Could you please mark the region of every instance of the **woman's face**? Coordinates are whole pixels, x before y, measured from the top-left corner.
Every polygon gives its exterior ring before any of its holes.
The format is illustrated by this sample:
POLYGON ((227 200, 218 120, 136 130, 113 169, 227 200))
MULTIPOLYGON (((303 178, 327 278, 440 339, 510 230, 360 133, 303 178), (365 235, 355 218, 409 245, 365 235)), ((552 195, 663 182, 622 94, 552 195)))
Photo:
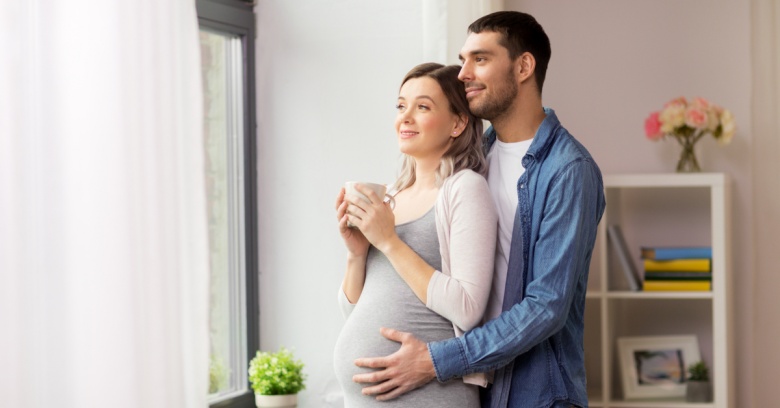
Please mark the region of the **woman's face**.
POLYGON ((459 135, 462 130, 458 126, 458 116, 451 112, 449 102, 437 81, 428 77, 411 78, 402 86, 399 93, 395 126, 401 152, 406 154, 418 160, 425 159, 440 160, 451 144, 453 139, 459 135))

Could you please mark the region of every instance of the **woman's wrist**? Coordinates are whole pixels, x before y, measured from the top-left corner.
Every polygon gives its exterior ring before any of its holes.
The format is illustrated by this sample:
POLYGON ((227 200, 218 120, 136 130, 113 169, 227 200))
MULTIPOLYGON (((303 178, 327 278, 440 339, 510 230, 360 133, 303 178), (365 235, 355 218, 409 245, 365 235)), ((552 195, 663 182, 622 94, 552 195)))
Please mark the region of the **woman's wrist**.
POLYGON ((387 256, 390 256, 391 252, 398 248, 402 242, 397 235, 393 235, 393 236, 387 239, 378 246, 377 249, 387 256))
POLYGON ((367 259, 367 250, 366 252, 361 254, 357 254, 350 252, 348 252, 347 256, 347 260, 348 264, 356 264, 365 263, 367 259))

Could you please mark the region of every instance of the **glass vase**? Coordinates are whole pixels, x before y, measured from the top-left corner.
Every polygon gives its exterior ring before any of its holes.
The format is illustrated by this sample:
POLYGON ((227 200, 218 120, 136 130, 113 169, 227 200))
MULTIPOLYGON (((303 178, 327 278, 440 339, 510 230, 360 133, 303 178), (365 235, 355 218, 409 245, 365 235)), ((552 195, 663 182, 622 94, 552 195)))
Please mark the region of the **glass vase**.
POLYGON ((695 143, 691 138, 684 137, 679 139, 682 149, 676 170, 677 172, 682 173, 700 172, 701 170, 699 163, 696 157, 694 149, 695 143))

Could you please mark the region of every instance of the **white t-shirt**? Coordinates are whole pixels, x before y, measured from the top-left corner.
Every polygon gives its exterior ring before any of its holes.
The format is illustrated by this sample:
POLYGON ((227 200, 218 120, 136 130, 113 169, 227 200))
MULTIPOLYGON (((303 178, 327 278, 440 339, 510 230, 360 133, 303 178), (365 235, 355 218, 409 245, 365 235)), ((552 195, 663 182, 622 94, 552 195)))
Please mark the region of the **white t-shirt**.
POLYGON ((517 181, 526 169, 522 165, 522 160, 533 140, 531 139, 519 142, 507 143, 496 140, 487 155, 488 169, 488 183, 498 214, 499 225, 498 230, 498 241, 496 247, 495 273, 487 310, 487 317, 493 319, 502 312, 502 308, 514 222, 518 204, 517 187, 517 181))

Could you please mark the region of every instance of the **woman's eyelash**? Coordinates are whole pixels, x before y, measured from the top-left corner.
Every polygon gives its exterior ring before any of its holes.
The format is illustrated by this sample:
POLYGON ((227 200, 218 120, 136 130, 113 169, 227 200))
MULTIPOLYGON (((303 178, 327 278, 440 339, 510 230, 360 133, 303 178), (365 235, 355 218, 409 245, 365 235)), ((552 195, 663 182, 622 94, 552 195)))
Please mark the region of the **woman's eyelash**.
MULTIPOLYGON (((406 107, 406 105, 401 104, 397 104, 396 106, 395 104, 395 109, 400 110, 405 109, 406 107)), ((430 110, 430 107, 427 105, 417 105, 418 109, 430 110)))

